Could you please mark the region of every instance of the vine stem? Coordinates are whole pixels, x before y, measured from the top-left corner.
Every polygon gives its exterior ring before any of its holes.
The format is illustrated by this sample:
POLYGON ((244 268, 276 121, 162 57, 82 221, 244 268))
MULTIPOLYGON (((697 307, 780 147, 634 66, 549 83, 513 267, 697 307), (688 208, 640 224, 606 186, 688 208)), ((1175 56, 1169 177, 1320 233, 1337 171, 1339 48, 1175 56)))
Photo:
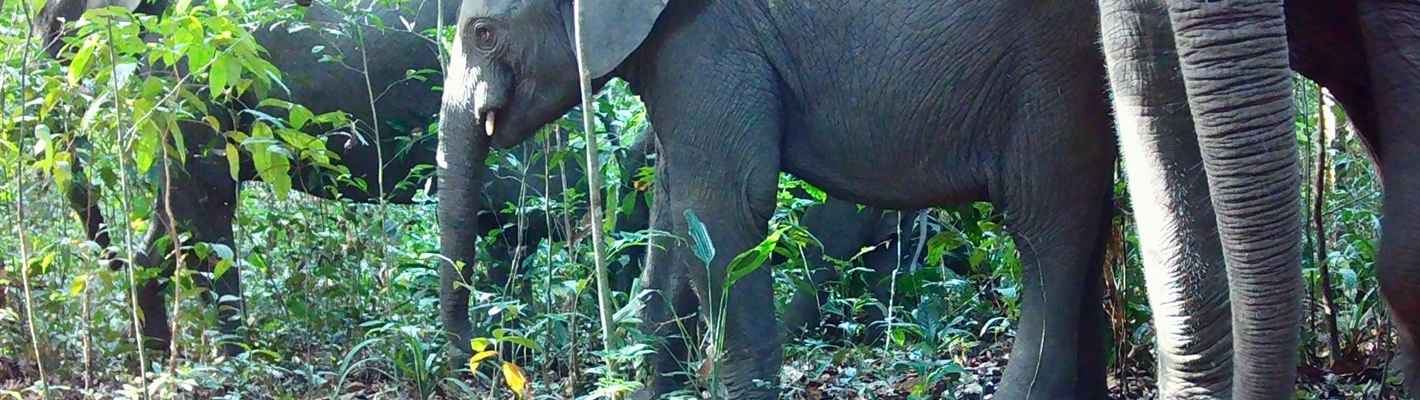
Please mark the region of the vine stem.
MULTIPOLYGON (((15 215, 20 257, 20 275, 22 286, 27 329, 33 354, 36 361, 39 376, 40 398, 47 400, 50 388, 35 326, 32 285, 29 278, 31 273, 25 225, 25 168, 24 157, 17 155, 16 160, 17 195, 15 215)), ((26 45, 21 54, 21 94, 30 80, 31 45, 32 35, 26 35, 26 45)), ((34 132, 23 118, 19 123, 21 132, 34 132)), ((23 149, 25 134, 18 136, 18 149, 23 149)), ((29 16, 28 2, 21 2, 24 15, 29 16)), ((29 102, 21 105, 22 110, 29 102)))
MULTIPOLYGON (((614 347, 612 332, 612 308, 607 268, 602 209, 602 179, 598 153, 598 146, 593 115, 592 101, 594 92, 586 60, 586 34, 584 30, 586 15, 586 4, 582 1, 574 1, 574 31, 577 63, 580 80, 582 117, 586 151, 586 168, 589 185, 589 213, 591 217, 591 233, 594 252, 594 262, 604 349, 610 352, 614 347)), ((605 357, 608 378, 616 375, 616 363, 613 357, 605 357)))
POLYGON ((1324 209, 1328 181, 1327 176, 1330 170, 1327 155, 1330 137, 1334 137, 1334 118, 1328 119, 1328 105, 1325 88, 1320 88, 1317 92, 1318 118, 1318 137, 1316 142, 1317 154, 1315 177, 1313 210, 1312 214, 1315 238, 1315 259, 1321 286, 1325 327, 1327 331, 1327 342, 1332 365, 1335 366, 1343 356, 1339 342, 1339 333, 1337 323, 1336 308, 1327 255, 1328 238, 1325 230, 1324 209))

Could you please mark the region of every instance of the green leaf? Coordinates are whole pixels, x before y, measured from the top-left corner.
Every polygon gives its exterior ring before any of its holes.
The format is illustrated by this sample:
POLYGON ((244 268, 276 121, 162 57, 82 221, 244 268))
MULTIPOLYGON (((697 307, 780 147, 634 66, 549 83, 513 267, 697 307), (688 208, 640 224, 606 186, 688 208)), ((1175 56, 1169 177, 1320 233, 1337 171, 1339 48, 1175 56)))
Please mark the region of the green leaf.
POLYGON ((507 336, 499 339, 501 341, 516 344, 526 348, 541 352, 542 348, 535 342, 527 338, 519 336, 507 336))
POLYGON ((736 256, 730 263, 723 286, 727 289, 740 279, 760 268, 772 253, 782 234, 787 228, 780 228, 769 235, 760 243, 754 247, 736 256))
POLYGON ((233 143, 226 143, 226 158, 228 162, 230 175, 233 180, 239 180, 240 166, 240 157, 238 148, 233 143))
POLYGON ((944 254, 962 247, 967 242, 958 233, 950 231, 943 231, 936 234, 929 239, 926 245, 927 249, 927 262, 930 264, 939 264, 944 254))
POLYGON ((254 166, 262 180, 273 186, 273 190, 278 199, 285 200, 291 188, 291 178, 288 173, 290 168, 289 152, 286 151, 279 141, 275 140, 271 127, 264 122, 258 121, 252 124, 251 137, 242 142, 246 146, 256 146, 251 155, 254 166))
POLYGON ((98 51, 97 49, 98 43, 97 37, 90 37, 89 40, 85 40, 80 48, 74 55, 70 63, 67 83, 71 86, 77 86, 82 77, 85 73, 88 65, 98 51))
POLYGON ((302 105, 296 104, 290 110, 290 121, 293 128, 299 130, 304 128, 308 121, 314 118, 314 114, 308 109, 302 105))
POLYGON ((77 297, 83 292, 87 285, 87 282, 84 275, 82 275, 75 278, 71 283, 69 288, 71 295, 77 297))
POLYGON ((227 57, 217 56, 212 62, 209 72, 210 97, 216 98, 221 95, 223 91, 228 85, 228 70, 225 65, 228 61, 227 57))
POLYGON ((698 218, 692 209, 687 209, 684 214, 689 226, 689 235, 692 240, 692 252, 704 263, 708 266, 715 255, 715 249, 703 223, 698 218))

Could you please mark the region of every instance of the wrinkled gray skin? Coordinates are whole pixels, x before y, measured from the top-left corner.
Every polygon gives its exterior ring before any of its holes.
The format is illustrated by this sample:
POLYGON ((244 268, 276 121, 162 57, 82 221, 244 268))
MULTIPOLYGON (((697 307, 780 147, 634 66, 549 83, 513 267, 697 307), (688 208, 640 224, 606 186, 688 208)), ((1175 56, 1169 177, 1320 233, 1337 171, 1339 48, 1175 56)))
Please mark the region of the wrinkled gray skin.
MULTIPOLYGON (((774 207, 778 172, 787 171, 840 199, 886 208, 913 209, 991 200, 1004 212, 1020 249, 1024 267, 1021 318, 1015 343, 998 398, 1066 399, 1104 397, 1104 316, 1099 304, 1098 268, 1107 231, 1111 173, 1115 157, 1104 70, 1094 31, 1075 28, 1098 25, 1094 4, 1066 1, 1018 0, 961 1, 947 6, 902 0, 809 2, 586 0, 589 68, 598 85, 614 76, 626 79, 646 104, 659 146, 652 227, 689 238, 686 211, 693 210, 704 224, 717 253, 707 269, 682 241, 658 239, 647 260, 648 287, 654 289, 643 318, 653 328, 672 317, 692 314, 723 322, 724 346, 710 353, 728 399, 777 398, 782 353, 769 270, 760 267, 721 293, 729 259, 761 242, 774 207)), ((483 178, 480 166, 491 145, 516 144, 570 109, 579 97, 571 41, 572 1, 466 0, 461 9, 442 110, 439 165, 442 250, 451 261, 476 259, 475 250, 456 246, 476 235, 474 207, 459 201, 477 196, 483 178)), ((680 388, 675 357, 685 357, 686 343, 670 340, 660 349, 648 387, 653 395, 680 388)))
MULTIPOLYGON (((1288 66, 1327 88, 1342 105, 1378 163, 1382 175, 1405 177, 1420 171, 1419 122, 1412 110, 1420 103, 1420 73, 1414 60, 1420 56, 1420 3, 1412 1, 1371 1, 1285 0, 1286 44, 1280 51, 1277 2, 1258 2, 1269 8, 1220 9, 1215 11, 1249 11, 1247 30, 1225 29, 1239 36, 1234 41, 1182 29, 1177 43, 1172 28, 1205 29, 1210 23, 1172 3, 1167 14, 1163 2, 1102 0, 1105 51, 1110 60, 1111 82, 1122 123, 1121 141, 1140 229, 1159 341, 1160 398, 1290 398, 1300 315, 1288 309, 1298 304, 1299 279, 1297 265, 1296 189, 1288 66), (1221 255, 1227 242, 1256 256, 1232 267, 1267 266, 1248 280, 1227 277, 1221 255), (1238 182, 1213 186, 1211 203, 1203 169, 1209 158, 1243 168, 1238 182), (1233 135, 1279 151, 1265 152, 1239 145, 1245 155, 1205 146, 1200 155, 1198 134, 1209 136, 1233 135), (1179 80, 1180 53, 1186 62, 1212 57, 1237 62, 1244 70, 1229 70, 1209 61, 1210 68, 1184 67, 1188 80, 1179 80), (1258 219, 1237 226, 1257 228, 1228 235, 1227 220, 1241 214, 1258 219), (1216 229, 1214 208, 1231 211, 1216 219, 1225 228, 1222 236, 1207 234, 1216 229), (1224 291, 1230 281, 1234 283, 1231 308, 1224 291), (1242 109, 1240 103, 1262 99, 1242 109), (1239 283, 1253 289, 1238 292, 1239 283), (1247 338, 1246 332, 1267 332, 1247 338)), ((1377 267, 1381 288, 1401 337, 1402 369, 1409 392, 1420 390, 1415 336, 1420 333, 1420 256, 1409 233, 1417 230, 1416 191, 1406 179, 1392 179, 1385 191, 1385 218, 1377 267)), ((1227 23, 1236 24, 1238 15, 1220 14, 1227 23)))

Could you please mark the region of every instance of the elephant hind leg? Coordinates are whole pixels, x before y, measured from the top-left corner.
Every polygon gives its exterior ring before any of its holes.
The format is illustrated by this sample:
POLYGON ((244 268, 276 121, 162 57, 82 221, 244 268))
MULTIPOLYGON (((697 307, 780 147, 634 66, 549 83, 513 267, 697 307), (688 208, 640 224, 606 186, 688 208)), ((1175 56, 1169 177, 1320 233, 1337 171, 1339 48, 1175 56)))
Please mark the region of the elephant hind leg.
MULTIPOLYGON (((683 256, 682 252, 671 251, 671 246, 675 246, 674 239, 662 235, 674 229, 674 215, 671 211, 669 194, 664 185, 656 185, 649 218, 650 229, 655 232, 645 252, 641 279, 644 289, 641 299, 645 305, 641 313, 641 330, 655 338, 655 354, 651 355, 642 381, 648 382, 646 395, 666 394, 683 388, 689 383, 689 375, 683 372, 682 364, 689 361, 691 345, 699 342, 701 335, 701 325, 696 315, 700 305, 691 287, 685 260, 674 257, 683 256)), ((660 174, 664 171, 658 166, 656 173, 660 174)))
POLYGON ((109 267, 116 270, 123 266, 111 245, 110 235, 106 227, 106 221, 99 206, 99 199, 94 194, 88 184, 85 175, 85 164, 82 158, 74 162, 74 177, 66 184, 65 193, 69 204, 85 226, 86 238, 94 242, 99 246, 103 260, 108 260, 109 267))
POLYGON ((1107 371, 1111 340, 1108 318, 1103 307, 1104 295, 1103 268, 1108 268, 1106 254, 1111 243, 1115 239, 1112 228, 1113 202, 1107 198, 1103 200, 1104 213, 1100 221, 1101 228, 1087 265, 1080 298, 1079 337, 1077 344, 1078 364, 1078 373, 1076 385, 1076 396, 1080 399, 1103 399, 1108 397, 1107 371))
MULTIPOLYGON (((1004 155, 989 187, 992 201, 1002 210, 1021 260, 1020 315, 1016 336, 997 396, 1004 399, 1076 399, 1077 382, 1082 378, 1083 361, 1078 351, 1083 346, 1097 346, 1105 338, 1080 336, 1081 311, 1087 279, 1098 279, 1097 247, 1109 234, 1105 224, 1116 151, 1106 102, 1085 80, 1030 101, 1033 118, 1018 124, 1000 152, 1004 155)), ((1047 75, 1036 79, 1076 82, 1047 75)), ((1098 308, 1098 298, 1090 300, 1098 308)))

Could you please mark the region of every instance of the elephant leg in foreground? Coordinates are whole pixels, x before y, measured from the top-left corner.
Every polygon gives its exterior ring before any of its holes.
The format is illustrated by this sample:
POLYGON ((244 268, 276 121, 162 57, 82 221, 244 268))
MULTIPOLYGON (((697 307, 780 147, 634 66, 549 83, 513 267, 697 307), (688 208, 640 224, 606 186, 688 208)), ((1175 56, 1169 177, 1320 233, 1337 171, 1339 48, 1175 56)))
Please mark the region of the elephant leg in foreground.
POLYGON ((1234 368, 1234 398, 1285 398, 1293 396, 1302 322, 1301 303, 1302 293, 1299 158, 1296 140, 1292 83, 1282 0, 1269 0, 1227 5, 1180 0, 1167 1, 1190 110, 1192 114, 1217 221, 1219 238, 1226 263, 1233 324, 1234 368))
POLYGON ((1219 4, 1171 1, 1101 0, 1103 35, 1131 191, 1139 218, 1147 281, 1159 333, 1161 398, 1227 397, 1276 398, 1291 397, 1298 344, 1300 276, 1297 163, 1282 1, 1264 1, 1248 4, 1219 4), (1212 219, 1229 274, 1225 280, 1213 259, 1212 219), (1206 193, 1193 170, 1201 161, 1208 179, 1206 193), (1180 88, 1172 66, 1178 65, 1184 79, 1180 88), (1201 197, 1210 194, 1216 218, 1201 197), (1191 120, 1183 120, 1181 105, 1187 104, 1191 120), (1197 148, 1193 145, 1190 127, 1197 130, 1197 148), (1242 362, 1232 365, 1230 351, 1242 362))
POLYGON ((1148 0, 1132 1, 1101 0, 1104 42, 1116 112, 1120 120, 1120 141, 1132 204, 1136 217, 1158 344, 1158 385, 1161 399, 1204 397, 1225 398, 1232 395, 1231 312, 1227 291, 1221 244, 1217 241, 1216 220, 1208 197, 1208 185, 1201 170, 1201 160, 1183 85, 1177 74, 1178 63, 1171 30, 1150 28, 1169 25, 1161 2, 1148 0))
MULTIPOLYGON (((644 308, 641 313, 642 324, 641 330, 657 338, 646 375, 640 379, 647 384, 647 390, 638 396, 644 397, 673 392, 686 386, 691 378, 682 366, 690 360, 690 350, 701 338, 701 322, 696 315, 700 305, 690 285, 686 260, 673 258, 683 253, 669 251, 679 239, 664 235, 673 230, 676 219, 685 218, 671 213, 669 192, 664 184, 653 185, 653 203, 650 209, 650 228, 653 233, 650 246, 646 250, 642 273, 644 308)), ((657 175, 662 174, 662 168, 657 165, 657 175)))
POLYGON ((1416 208, 1420 195, 1420 167, 1420 118, 1414 111, 1420 104, 1420 37, 1420 4, 1413 2, 1362 1, 1358 4, 1365 41, 1366 56, 1370 59, 1371 86, 1377 110, 1380 132, 1377 158, 1381 174, 1385 177, 1383 197, 1381 237, 1376 270, 1380 288, 1398 333, 1402 364, 1400 368, 1406 389, 1413 396, 1420 395, 1420 247, 1414 238, 1420 237, 1420 209, 1416 208))

